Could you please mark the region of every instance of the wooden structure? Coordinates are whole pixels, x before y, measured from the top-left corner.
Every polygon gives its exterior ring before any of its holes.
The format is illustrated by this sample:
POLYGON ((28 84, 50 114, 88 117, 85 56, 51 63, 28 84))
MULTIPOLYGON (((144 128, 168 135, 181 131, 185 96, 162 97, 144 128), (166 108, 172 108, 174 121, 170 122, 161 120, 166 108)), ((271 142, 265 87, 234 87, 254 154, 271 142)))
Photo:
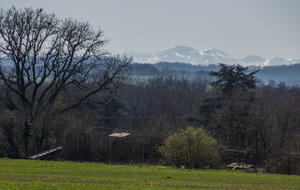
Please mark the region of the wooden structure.
POLYGON ((163 137, 157 137, 141 135, 131 135, 128 133, 115 133, 110 135, 108 134, 92 134, 69 134, 66 136, 66 140, 63 152, 62 159, 66 160, 83 161, 113 162, 125 163, 140 162, 159 162, 160 156, 158 153, 158 147, 162 145, 163 137))
POLYGON ((57 156, 58 156, 57 152, 58 153, 59 150, 63 149, 63 147, 56 147, 51 149, 50 149, 34 155, 28 157, 28 159, 46 159, 47 157, 51 157, 55 154, 57 154, 57 156))
POLYGON ((231 168, 232 170, 239 169, 247 169, 252 168, 255 166, 253 164, 239 163, 232 163, 228 165, 227 164, 227 168, 231 168))

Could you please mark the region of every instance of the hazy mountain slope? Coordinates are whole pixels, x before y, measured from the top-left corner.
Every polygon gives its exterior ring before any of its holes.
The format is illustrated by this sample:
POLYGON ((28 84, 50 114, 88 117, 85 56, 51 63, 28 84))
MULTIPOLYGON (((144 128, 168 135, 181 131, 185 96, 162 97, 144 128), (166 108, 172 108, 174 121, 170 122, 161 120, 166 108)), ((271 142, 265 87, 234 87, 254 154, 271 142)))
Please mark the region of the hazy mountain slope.
POLYGON ((250 65, 261 66, 267 66, 284 65, 291 64, 300 63, 300 59, 287 59, 275 57, 275 58, 271 60, 267 60, 259 56, 255 55, 251 55, 246 57, 241 60, 238 60, 222 51, 214 48, 209 48, 202 51, 199 51, 193 48, 184 46, 176 46, 176 47, 163 51, 153 54, 141 53, 129 52, 129 56, 130 55, 134 57, 134 61, 140 63, 148 63, 152 64, 162 62, 172 62, 189 63, 193 65, 205 65, 223 63, 230 65, 234 64, 238 64, 252 66, 250 65))
POLYGON ((228 55, 222 51, 214 48, 210 48, 203 51, 197 51, 197 50, 190 47, 182 46, 178 46, 164 51, 159 52, 156 54, 151 55, 147 54, 143 56, 143 54, 136 54, 133 52, 130 54, 134 56, 134 60, 135 62, 144 63, 148 63, 169 62, 178 62, 189 63, 195 65, 205 65, 221 63, 234 64, 239 63, 239 61, 228 55))
POLYGON ((243 61, 248 64, 255 63, 259 63, 267 61, 263 58, 259 56, 255 55, 251 55, 249 56, 248 56, 242 59, 242 61, 243 61))

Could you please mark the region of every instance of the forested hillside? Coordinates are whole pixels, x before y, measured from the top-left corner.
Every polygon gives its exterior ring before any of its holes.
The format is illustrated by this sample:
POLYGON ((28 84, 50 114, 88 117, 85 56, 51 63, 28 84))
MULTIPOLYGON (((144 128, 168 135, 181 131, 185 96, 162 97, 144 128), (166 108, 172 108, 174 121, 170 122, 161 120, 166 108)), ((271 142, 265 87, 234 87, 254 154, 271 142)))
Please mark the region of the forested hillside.
MULTIPOLYGON (((300 70, 300 63, 292 65, 270 66, 259 67, 261 66, 250 66, 248 71, 260 70, 256 76, 260 79, 266 84, 270 84, 269 83, 271 79, 271 83, 275 83, 280 84, 278 83, 283 82, 289 85, 300 85, 300 80, 299 76, 300 70)), ((184 71, 193 73, 200 71, 204 72, 213 71, 217 71, 219 66, 212 64, 207 66, 197 65, 193 65, 185 63, 177 63, 161 62, 154 64, 139 64, 137 63, 133 65, 132 75, 137 75, 154 76, 165 75, 161 73, 168 70, 179 71, 184 71), (143 72, 141 67, 145 67, 145 71, 143 72)), ((223 63, 226 64, 228 63, 223 63)))

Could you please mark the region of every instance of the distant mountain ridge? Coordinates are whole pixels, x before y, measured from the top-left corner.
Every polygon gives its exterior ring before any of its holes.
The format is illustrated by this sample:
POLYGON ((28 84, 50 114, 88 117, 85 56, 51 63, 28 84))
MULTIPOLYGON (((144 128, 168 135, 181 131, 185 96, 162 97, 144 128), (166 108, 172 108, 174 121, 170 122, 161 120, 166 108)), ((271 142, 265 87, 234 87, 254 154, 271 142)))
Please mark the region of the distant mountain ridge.
POLYGON ((203 51, 199 51, 193 48, 185 46, 176 46, 176 47, 163 51, 153 54, 141 53, 129 52, 129 55, 134 57, 134 62, 141 63, 148 63, 152 64, 162 62, 174 62, 189 63, 193 65, 207 65, 220 63, 224 63, 230 65, 237 64, 249 66, 267 66, 284 65, 288 65, 298 63, 300 63, 300 59, 287 59, 276 57, 271 60, 267 60, 259 56, 255 55, 251 55, 239 60, 236 59, 222 51, 214 48, 208 48, 203 51))
POLYGON ((249 55, 251 56, 248 56, 242 59, 243 62, 244 60, 244 62, 249 64, 250 63, 254 63, 259 62, 257 63, 265 62, 267 61, 263 58, 259 56, 253 55, 249 55))

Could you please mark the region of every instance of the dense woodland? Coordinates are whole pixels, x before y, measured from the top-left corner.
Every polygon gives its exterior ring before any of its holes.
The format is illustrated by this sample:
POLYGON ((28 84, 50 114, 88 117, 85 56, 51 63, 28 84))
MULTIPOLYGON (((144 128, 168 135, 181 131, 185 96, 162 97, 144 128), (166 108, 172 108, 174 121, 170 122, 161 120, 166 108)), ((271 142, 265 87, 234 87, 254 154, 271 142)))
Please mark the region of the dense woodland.
POLYGON ((23 158, 55 146, 63 146, 67 135, 71 133, 84 134, 95 133, 128 132, 135 135, 143 135, 165 137, 178 129, 184 129, 189 126, 202 127, 207 130, 211 137, 215 138, 222 149, 226 149, 251 152, 252 163, 268 165, 271 171, 274 164, 278 167, 282 162, 299 166, 300 130, 300 87, 272 82, 267 84, 260 82, 256 76, 261 71, 257 70, 251 71, 246 67, 222 64, 213 67, 218 68, 209 72, 201 70, 194 72, 173 70, 167 66, 161 69, 145 64, 132 64, 130 58, 111 55, 101 49, 106 40, 102 38, 102 31, 94 32, 88 23, 82 23, 69 19, 62 21, 52 15, 45 14, 42 10, 17 10, 13 7, 7 12, 2 10, 0 18, 1 28, 0 32, 2 43, 0 47, 0 52, 14 62, 13 69, 0 69, 0 149, 1 157, 23 158), (14 23, 9 22, 14 19, 14 23))
MULTIPOLYGON (((276 85, 254 85, 250 88, 246 86, 234 87, 229 94, 223 92, 202 74, 196 73, 187 75, 183 72, 173 71, 174 75, 151 77, 144 81, 134 81, 126 82, 115 94, 105 93, 98 93, 90 103, 81 105, 64 113, 60 113, 74 96, 81 92, 74 89, 70 94, 61 94, 54 104, 53 109, 46 114, 37 118, 34 124, 26 123, 20 112, 9 107, 6 101, 2 98, 1 121, 2 142, 1 146, 2 156, 17 157, 24 156, 25 143, 30 149, 30 155, 38 151, 63 144, 65 135, 69 133, 112 132, 128 132, 135 134, 154 136, 167 135, 178 128, 185 128, 189 126, 203 127, 216 139, 220 145, 229 149, 250 151, 257 162, 262 162, 270 156, 286 154, 291 155, 298 155, 300 115, 300 88, 296 86, 288 86, 283 83, 276 85), (30 129, 26 129, 26 125, 31 125, 30 129), (57 112, 59 114, 48 114, 57 112)), ((5 97, 6 91, 2 89, 2 96, 5 97)), ((234 70, 234 66, 224 66, 234 70)))

